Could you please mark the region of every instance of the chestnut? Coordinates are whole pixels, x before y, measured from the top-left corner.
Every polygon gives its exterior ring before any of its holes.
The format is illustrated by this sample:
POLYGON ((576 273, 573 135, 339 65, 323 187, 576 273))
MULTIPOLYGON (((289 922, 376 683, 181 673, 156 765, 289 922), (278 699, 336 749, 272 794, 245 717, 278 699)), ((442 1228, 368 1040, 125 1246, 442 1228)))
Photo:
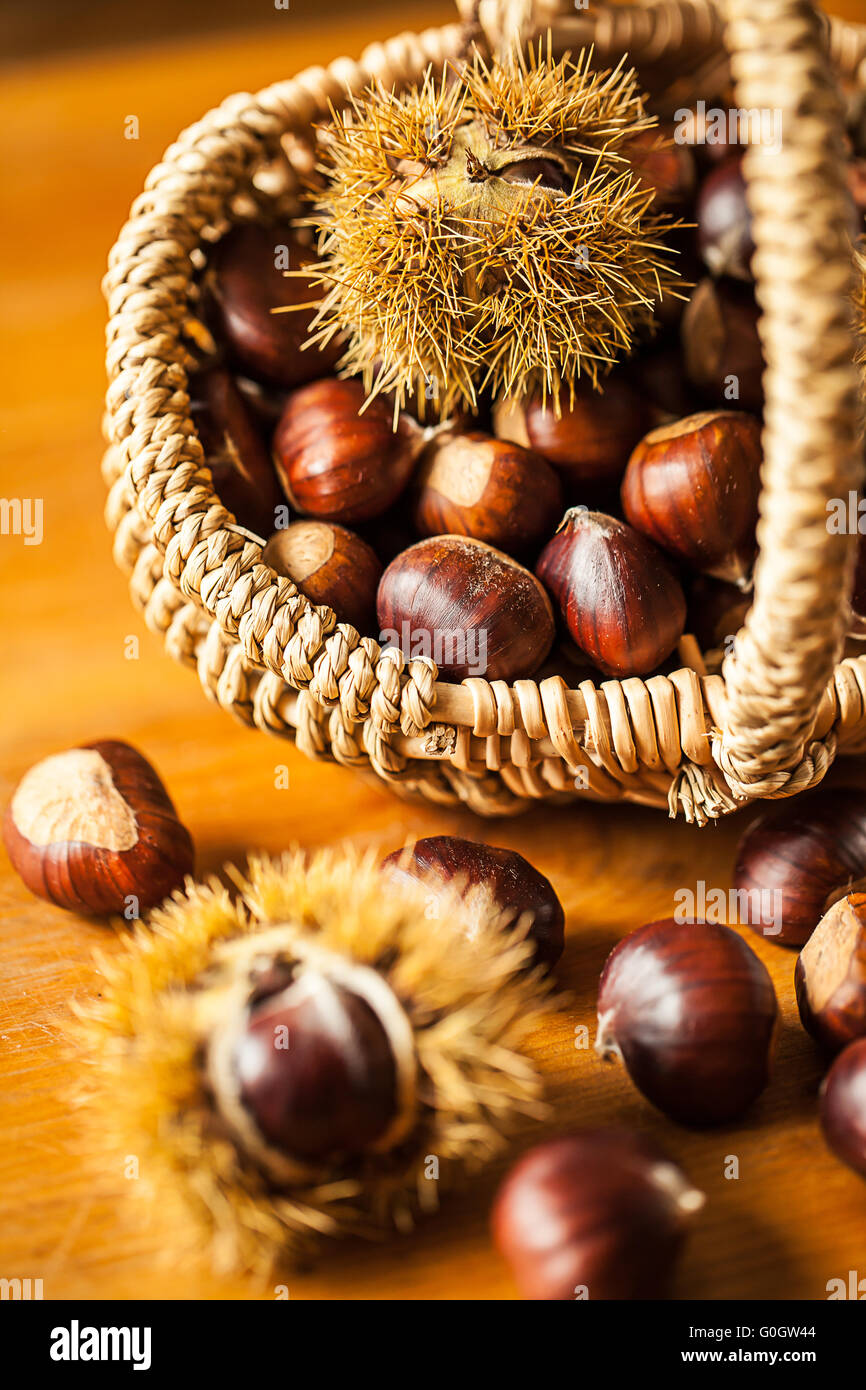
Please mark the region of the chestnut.
POLYGON ((614 517, 576 507, 568 510, 558 531, 542 553, 535 572, 557 600, 571 636, 578 648, 606 675, 621 677, 647 674, 655 669, 674 647, 683 633, 686 609, 684 593, 665 556, 642 535, 614 517))
POLYGON ((689 1222, 704 1204, 704 1197, 660 1148, 644 1135, 620 1129, 589 1129, 545 1142, 530 1150, 511 1170, 498 1191, 492 1214, 493 1238, 498 1249, 510 1263, 522 1297, 533 1300, 621 1300, 656 1299, 666 1296, 689 1222))
POLYGON ((3 830, 9 860, 30 891, 65 909, 98 915, 133 912, 134 917, 157 904, 181 885, 193 868, 193 844, 155 770, 140 753, 124 742, 107 739, 52 755, 32 767, 19 782, 5 815, 3 830))
POLYGON ((683 375, 681 353, 677 344, 663 343, 646 346, 629 361, 628 368, 629 376, 636 388, 651 404, 653 418, 647 422, 648 429, 663 423, 667 417, 679 418, 695 413, 702 403, 683 375))
POLYGON ((866 793, 853 788, 821 789, 763 814, 746 831, 739 843, 733 886, 749 905, 748 923, 756 932, 768 934, 779 944, 802 947, 833 902, 856 886, 866 873, 866 793))
POLYGON ((824 915, 800 953, 795 970, 795 982, 798 1007, 804 1027, 827 1049, 837 1051, 856 1038, 866 1035, 866 894, 854 892, 841 897, 824 915))
POLYGON ((746 594, 738 586, 703 575, 697 575, 689 588, 686 630, 694 634, 703 652, 718 651, 727 653, 734 638, 742 626, 752 601, 751 594, 746 594))
POLYGON ((192 377, 189 384, 190 412, 204 450, 206 462, 212 474, 214 488, 224 506, 233 513, 240 524, 260 536, 267 536, 274 526, 276 508, 282 503, 282 494, 265 444, 244 397, 230 374, 224 367, 213 367, 192 377))
POLYGON ((699 251, 704 262, 714 277, 728 276, 747 281, 752 279, 751 262, 754 251, 751 216, 747 202, 746 185, 742 170, 742 156, 738 154, 719 163, 702 181, 696 203, 697 238, 699 251))
POLYGON ((555 625, 550 599, 536 577, 507 555, 474 538, 445 535, 421 541, 401 554, 386 568, 378 589, 377 612, 381 642, 400 647, 407 656, 427 656, 435 660, 441 679, 461 681, 469 676, 508 681, 529 677, 541 665, 553 644, 555 625))
POLYGON ((668 125, 660 130, 658 128, 641 132, 630 141, 625 152, 642 184, 655 192, 654 203, 658 208, 669 209, 686 204, 693 194, 696 182, 696 168, 692 152, 686 145, 673 142, 673 126, 668 125))
POLYGON ((385 512, 405 488, 427 436, 411 417, 403 413, 395 430, 391 408, 378 397, 361 413, 367 398, 363 385, 357 380, 325 379, 300 388, 289 395, 273 438, 275 468, 288 498, 305 515, 346 524, 369 520, 385 512))
POLYGON ((621 489, 622 505, 627 521, 678 560, 721 580, 746 586, 754 555, 762 456, 760 424, 754 417, 742 412, 718 411, 699 413, 652 431, 639 443, 630 458, 621 489))
POLYGON ((838 1158, 862 1176, 866 1178, 866 1038, 860 1038, 847 1046, 835 1059, 822 1085, 820 1097, 820 1118, 826 1141, 829 1147, 838 1158))
POLYGON ((348 623, 364 635, 372 635, 375 625, 376 593, 383 568, 371 547, 354 532, 333 523, 314 521, 299 521, 273 534, 264 549, 262 560, 279 574, 291 579, 312 604, 331 607, 340 622, 348 623))
POLYGON ((667 918, 639 928, 621 940, 608 957, 599 984, 597 1051, 602 1057, 619 1056, 638 1090, 669 1117, 688 1126, 724 1124, 740 1116, 766 1087, 778 1006, 771 978, 763 964, 736 931, 718 924, 681 922, 667 918))
POLYGON ((559 417, 550 403, 537 396, 518 402, 507 400, 498 403, 494 410, 494 431, 499 438, 511 440, 535 451, 549 461, 561 475, 564 486, 582 501, 585 488, 599 488, 620 481, 631 451, 652 423, 649 404, 636 390, 624 373, 614 373, 605 379, 599 391, 594 391, 589 381, 577 384, 572 402, 563 399, 559 417))
POLYGON ((469 909, 466 926, 470 939, 478 935, 486 920, 501 918, 505 926, 528 922, 527 938, 533 947, 533 962, 548 969, 555 965, 562 954, 564 942, 564 911, 551 883, 520 854, 511 850, 451 836, 435 836, 416 841, 409 849, 395 852, 385 858, 383 868, 391 875, 451 886, 456 882, 469 909))
POLYGON ((302 245, 288 227, 246 223, 235 226, 214 245, 204 276, 205 303, 218 340, 225 344, 233 364, 247 375, 275 386, 293 387, 326 375, 333 368, 342 350, 337 343, 303 350, 322 290, 303 277, 284 273, 297 271, 315 259, 315 253, 302 245))
POLYGON ((419 534, 426 536, 449 533, 473 536, 511 554, 522 555, 535 548, 550 535, 562 513, 562 489, 556 472, 544 458, 517 444, 476 432, 438 435, 426 448, 414 485, 414 521, 419 534))
POLYGON ((685 308, 681 323, 683 362, 687 378, 704 396, 707 402, 718 406, 735 405, 743 409, 758 412, 763 409, 763 355, 758 329, 760 314, 751 287, 729 279, 715 281, 705 278, 698 285, 685 308))
POLYGON ((319 1161, 359 1155, 382 1139, 397 1114, 397 1071, 389 1037, 372 1003, 311 965, 297 972, 287 985, 261 997, 267 986, 259 988, 232 1040, 229 1063, 240 1104, 266 1142, 283 1154, 302 1161, 319 1161))

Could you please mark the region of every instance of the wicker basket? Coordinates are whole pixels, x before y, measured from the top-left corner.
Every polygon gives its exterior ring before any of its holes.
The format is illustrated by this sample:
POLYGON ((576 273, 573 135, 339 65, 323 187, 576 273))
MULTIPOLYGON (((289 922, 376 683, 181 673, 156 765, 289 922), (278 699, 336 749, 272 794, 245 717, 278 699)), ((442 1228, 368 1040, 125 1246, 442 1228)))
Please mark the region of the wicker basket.
POLYGON ((461 23, 375 44, 356 62, 344 58, 251 95, 234 95, 185 132, 151 173, 111 253, 105 289, 109 306, 106 481, 117 563, 129 574, 134 601, 175 658, 195 666, 207 694, 243 722, 295 741, 306 753, 374 772, 402 792, 492 815, 514 813, 535 800, 622 799, 677 809, 702 823, 757 798, 790 796, 820 781, 837 753, 866 751, 866 656, 841 661, 855 538, 828 534, 825 502, 859 487, 864 466, 849 303, 854 271, 843 235, 845 204, 838 76, 866 86, 866 28, 823 21, 808 0, 731 0, 719 11, 706 0, 577 9, 572 0, 461 0, 461 23), (592 43, 602 64, 626 51, 663 112, 712 90, 714 78, 734 74, 738 107, 781 109, 785 148, 771 159, 754 150, 745 159, 757 250, 754 263, 766 363, 763 487, 754 603, 720 676, 701 676, 693 669, 569 689, 562 679, 445 684, 429 660, 406 660, 318 608, 261 562, 261 545, 227 513, 216 496, 189 410, 187 375, 198 363, 192 289, 206 245, 234 219, 297 209, 292 151, 309 152, 312 125, 326 115, 328 102, 377 78, 400 86, 465 51, 469 39, 496 45, 551 28, 557 53, 592 43))

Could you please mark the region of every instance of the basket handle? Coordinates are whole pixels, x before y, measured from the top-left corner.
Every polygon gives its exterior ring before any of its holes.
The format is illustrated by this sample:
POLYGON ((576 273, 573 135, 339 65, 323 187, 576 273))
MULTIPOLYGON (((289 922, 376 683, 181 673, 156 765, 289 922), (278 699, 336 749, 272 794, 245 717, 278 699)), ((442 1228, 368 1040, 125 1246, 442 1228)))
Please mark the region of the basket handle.
POLYGON ((565 0, 480 0, 475 13, 489 36, 498 24, 510 43, 520 25, 523 38, 551 23, 558 49, 566 39, 596 40, 603 55, 628 49, 632 58, 652 62, 659 40, 676 33, 699 49, 717 35, 721 18, 739 109, 769 109, 781 119, 782 147, 776 154, 757 146, 747 149, 744 167, 754 224, 756 296, 762 312, 759 329, 766 361, 762 483, 754 602, 723 669, 727 692, 724 727, 713 734, 713 756, 736 800, 791 794, 822 778, 835 752, 834 734, 820 747, 810 741, 820 703, 843 647, 856 537, 829 532, 827 502, 859 488, 864 473, 859 386, 851 308, 855 272, 849 239, 840 100, 828 55, 828 23, 809 0, 685 0, 575 12, 565 0))
POLYGON ((824 21, 809 0, 726 0, 725 21, 738 107, 780 111, 782 140, 778 154, 751 146, 743 164, 754 225, 756 295, 762 312, 759 328, 766 363, 762 483, 754 602, 723 669, 727 689, 726 726, 714 740, 713 756, 737 799, 784 795, 821 778, 836 748, 833 736, 824 758, 809 744, 817 711, 844 641, 856 536, 831 534, 826 503, 859 488, 863 475, 860 397, 851 306, 855 275, 849 238, 840 99, 830 66, 824 21))

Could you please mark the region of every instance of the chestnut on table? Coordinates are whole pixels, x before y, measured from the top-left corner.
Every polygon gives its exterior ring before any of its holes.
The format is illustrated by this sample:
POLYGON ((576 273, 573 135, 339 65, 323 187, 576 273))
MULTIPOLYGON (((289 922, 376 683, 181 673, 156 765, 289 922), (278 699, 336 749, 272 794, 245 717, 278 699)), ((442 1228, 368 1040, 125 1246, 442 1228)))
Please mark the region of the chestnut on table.
POLYGON ((4 817, 3 837, 11 862, 31 892, 66 909, 93 914, 123 913, 132 903, 135 918, 180 887, 194 866, 191 835, 178 819, 173 804, 156 772, 142 755, 125 743, 108 740, 54 754, 32 767, 19 782, 4 817))
POLYGON ((795 976, 798 1007, 803 1024, 812 1035, 829 1050, 835 1052, 857 1038, 866 1036, 866 893, 848 892, 830 907, 804 946, 798 959, 795 976))
POLYGON ((727 1123, 741 1115, 767 1085, 777 1012, 776 994, 768 970, 740 936, 727 926, 665 919, 632 931, 613 949, 605 965, 598 989, 598 1054, 621 1058, 637 1087, 668 1116, 681 1123, 696 1126, 727 1123))
POLYGON ((734 887, 751 901, 748 923, 757 932, 773 931, 773 942, 802 948, 831 904, 866 877, 866 793, 856 788, 821 788, 793 801, 783 801, 760 814, 747 829, 740 842, 734 872, 734 887))
POLYGON ((844 1049, 835 1060, 823 1083, 820 1102, 821 1122, 828 1145, 838 1158, 866 1178, 866 1038, 860 1038, 844 1049))
POLYGON ((508 930, 528 919, 527 936, 533 947, 533 962, 549 969, 560 959, 564 942, 564 910, 550 882, 521 855, 514 851, 452 836, 434 836, 417 841, 411 847, 388 855, 382 864, 388 873, 399 878, 407 876, 431 885, 459 886, 463 900, 470 908, 466 926, 474 932, 481 930, 483 921, 492 917, 508 930))
POLYGON ((530 1150, 511 1170, 497 1194, 492 1219, 494 1241, 511 1264, 523 1297, 538 1300, 658 1299, 666 1294, 689 1223, 704 1204, 704 1196, 654 1142, 644 1135, 616 1129, 583 1131, 548 1141, 530 1150))
POLYGON ((304 350, 315 309, 299 307, 313 303, 321 294, 307 278, 285 273, 298 271, 315 258, 312 250, 300 242, 288 226, 241 223, 233 228, 217 242, 210 256, 203 283, 204 312, 211 320, 215 335, 227 347, 234 365, 254 379, 290 388, 323 375, 333 368, 341 352, 336 342, 324 350, 304 350))

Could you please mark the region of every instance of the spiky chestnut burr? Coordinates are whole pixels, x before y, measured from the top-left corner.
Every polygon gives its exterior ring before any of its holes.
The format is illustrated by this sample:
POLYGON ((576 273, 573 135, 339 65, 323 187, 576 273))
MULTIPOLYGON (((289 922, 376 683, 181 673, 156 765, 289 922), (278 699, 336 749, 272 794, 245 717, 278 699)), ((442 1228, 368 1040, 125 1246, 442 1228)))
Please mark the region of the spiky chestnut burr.
POLYGON ((640 142, 656 123, 644 110, 635 74, 621 63, 613 70, 593 71, 589 52, 557 61, 541 48, 488 67, 481 58, 399 95, 376 87, 334 116, 322 137, 322 174, 326 186, 316 206, 320 259, 311 276, 326 289, 310 341, 323 346, 345 330, 349 346, 340 364, 344 372, 361 375, 369 392, 394 392, 401 407, 408 396, 428 397, 433 413, 446 414, 459 401, 475 409, 482 388, 517 397, 535 389, 558 404, 584 375, 594 381, 610 364, 626 354, 677 276, 661 236, 673 220, 656 209, 654 192, 631 162, 630 152, 645 161, 640 142))
MULTIPOLYGON (((525 1037, 550 1006, 549 988, 527 967, 533 948, 519 930, 508 934, 497 917, 467 940, 460 896, 431 881, 387 882, 373 856, 347 850, 252 861, 246 880, 230 869, 241 895, 234 897, 216 880, 193 888, 151 918, 151 930, 102 965, 101 996, 82 1011, 82 1059, 97 1070, 90 1091, 93 1145, 131 1144, 156 1188, 162 1207, 193 1209, 209 1236, 215 1264, 263 1270, 304 1253, 317 1238, 396 1224, 405 1229, 417 1207, 435 1207, 439 1182, 429 1181, 429 1155, 438 1158, 440 1180, 488 1161, 517 1113, 539 1114, 540 1082, 522 1050, 525 1037), (434 889, 443 903, 443 930, 431 934, 425 906, 434 889)), ((201 1225, 178 1220, 175 1228, 200 1244, 201 1225)))

